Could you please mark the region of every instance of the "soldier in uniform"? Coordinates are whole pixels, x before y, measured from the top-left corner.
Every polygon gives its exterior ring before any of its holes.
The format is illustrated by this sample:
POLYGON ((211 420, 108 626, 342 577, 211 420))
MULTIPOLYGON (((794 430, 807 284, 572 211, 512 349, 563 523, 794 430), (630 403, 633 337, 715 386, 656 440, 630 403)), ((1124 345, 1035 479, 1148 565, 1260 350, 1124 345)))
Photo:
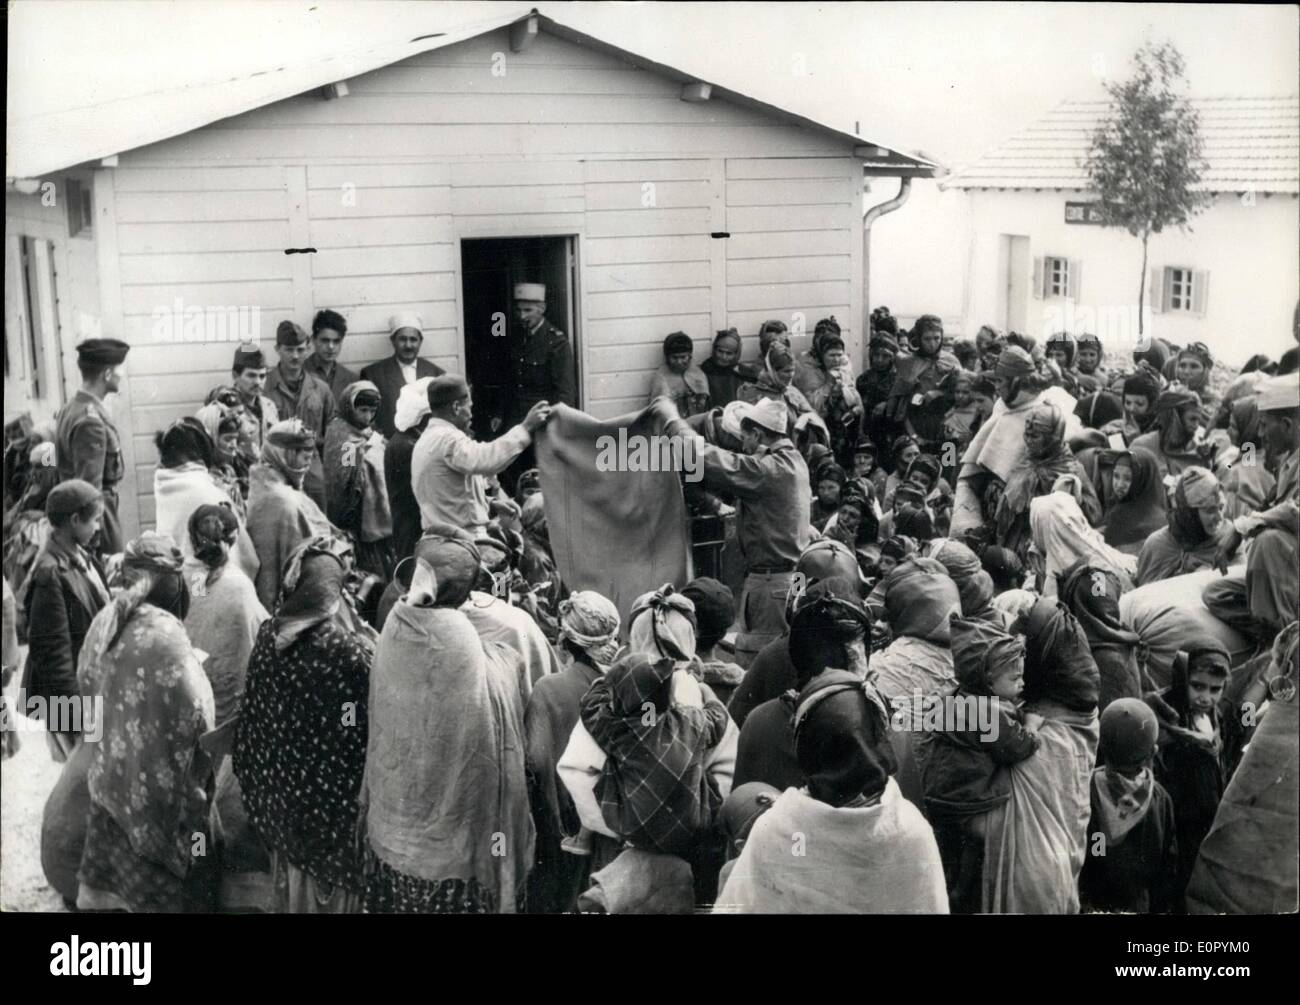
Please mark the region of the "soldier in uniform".
MULTIPOLYGON (((518 283, 514 288, 514 312, 516 324, 511 343, 513 399, 507 428, 523 422, 532 407, 540 402, 576 407, 575 373, 572 349, 567 334, 545 319, 546 286, 535 283, 518 283)), ((505 474, 506 481, 512 485, 520 473, 535 466, 534 451, 531 444, 505 474)))
MULTIPOLYGON (((239 413, 240 424, 239 449, 243 472, 260 460, 261 450, 266 434, 280 419, 274 403, 262 393, 267 379, 267 364, 261 348, 256 343, 244 343, 237 348, 232 367, 233 386, 238 395, 241 407, 239 413)), ((221 387, 209 393, 209 402, 220 395, 221 387)))
POLYGON ((280 419, 298 418, 313 433, 317 447, 310 467, 301 489, 324 511, 328 509, 326 495, 322 454, 326 430, 336 411, 335 399, 328 384, 320 378, 307 371, 305 365, 312 343, 303 328, 292 321, 284 320, 277 326, 276 349, 280 362, 267 374, 266 395, 273 403, 280 419))
POLYGON ((118 486, 125 473, 119 434, 104 404, 105 395, 119 391, 124 361, 131 347, 126 343, 112 338, 95 338, 83 342, 76 347, 82 383, 76 394, 56 415, 56 458, 60 480, 81 479, 101 491, 103 504, 103 515, 95 551, 104 554, 120 553, 124 547, 118 510, 118 486))

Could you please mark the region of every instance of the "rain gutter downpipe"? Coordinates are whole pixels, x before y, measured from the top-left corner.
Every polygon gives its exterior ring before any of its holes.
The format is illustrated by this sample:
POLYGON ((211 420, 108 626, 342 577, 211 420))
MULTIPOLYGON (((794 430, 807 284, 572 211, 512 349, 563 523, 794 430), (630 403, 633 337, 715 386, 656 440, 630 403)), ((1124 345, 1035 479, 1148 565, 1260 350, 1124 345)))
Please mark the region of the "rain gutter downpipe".
POLYGON ((899 192, 893 198, 871 207, 863 215, 863 291, 864 321, 862 330, 864 334, 863 345, 865 355, 870 334, 870 316, 873 309, 870 293, 871 234, 872 226, 877 219, 902 207, 909 198, 912 181, 911 176, 901 176, 899 192))

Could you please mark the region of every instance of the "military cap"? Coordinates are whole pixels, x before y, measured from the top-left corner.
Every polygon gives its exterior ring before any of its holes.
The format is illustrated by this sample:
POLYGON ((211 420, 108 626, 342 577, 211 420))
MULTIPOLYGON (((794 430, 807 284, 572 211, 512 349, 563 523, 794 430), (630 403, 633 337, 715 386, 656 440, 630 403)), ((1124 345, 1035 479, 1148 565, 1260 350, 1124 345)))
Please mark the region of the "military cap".
POLYGON ((130 350, 129 344, 120 340, 111 338, 93 338, 84 341, 76 346, 79 363, 98 366, 114 366, 122 363, 130 350))

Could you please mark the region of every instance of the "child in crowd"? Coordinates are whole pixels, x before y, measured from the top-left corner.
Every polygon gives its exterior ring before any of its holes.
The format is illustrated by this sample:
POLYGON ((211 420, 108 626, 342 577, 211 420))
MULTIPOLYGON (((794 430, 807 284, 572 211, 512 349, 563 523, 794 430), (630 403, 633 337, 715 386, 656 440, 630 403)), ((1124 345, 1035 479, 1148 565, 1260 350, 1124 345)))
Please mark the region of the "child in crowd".
POLYGON ((1024 641, 987 621, 965 619, 955 614, 950 617, 954 668, 958 683, 954 693, 945 696, 938 732, 924 734, 929 744, 921 766, 927 816, 934 826, 948 882, 950 904, 954 913, 978 911, 980 906, 983 846, 988 814, 1009 801, 1012 781, 1007 768, 1032 756, 1040 745, 1036 732, 1042 717, 1022 715, 1017 703, 1024 688, 1024 641))
POLYGON ((846 478, 844 470, 837 464, 828 461, 822 463, 816 473, 816 495, 809 512, 810 522, 820 531, 824 530, 827 522, 839 507, 843 488, 846 478))
POLYGON ((1178 856, 1174 804, 1168 792, 1155 778, 1151 767, 1160 730, 1155 713, 1137 698, 1120 698, 1108 704, 1100 719, 1099 762, 1105 763, 1093 771, 1091 785, 1091 811, 1085 859, 1080 876, 1080 901, 1084 910, 1139 913, 1171 913, 1182 895, 1178 880, 1178 856))
POLYGON ((1191 874, 1201 843, 1213 822, 1226 784, 1220 758, 1223 748, 1218 707, 1230 670, 1230 656, 1220 642, 1208 637, 1193 640, 1174 658, 1170 687, 1145 697, 1159 721, 1160 733, 1154 766, 1155 778, 1165 787, 1173 801, 1178 849, 1178 893, 1179 899, 1191 874))
POLYGON ((945 461, 945 474, 952 480, 961 456, 977 431, 984 417, 981 407, 974 397, 975 375, 964 370, 957 374, 954 384, 953 405, 944 416, 944 433, 946 441, 953 444, 953 457, 940 459, 945 461))
POLYGON ((864 439, 855 446, 853 454, 853 466, 852 477, 856 480, 869 482, 873 488, 876 499, 884 499, 888 475, 878 464, 877 449, 872 441, 864 439))
POLYGON ((760 781, 753 781, 737 786, 724 801, 719 814, 720 824, 728 839, 728 860, 723 866, 719 875, 718 890, 723 888, 756 822, 775 802, 782 792, 775 787, 760 781))

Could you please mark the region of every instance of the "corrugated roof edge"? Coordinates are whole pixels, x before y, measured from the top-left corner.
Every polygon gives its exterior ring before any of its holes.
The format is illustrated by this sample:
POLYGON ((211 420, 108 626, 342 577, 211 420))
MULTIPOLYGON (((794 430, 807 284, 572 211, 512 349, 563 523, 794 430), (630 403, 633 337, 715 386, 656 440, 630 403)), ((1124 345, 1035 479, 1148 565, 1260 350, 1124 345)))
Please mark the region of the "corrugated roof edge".
MULTIPOLYGON (((387 66, 416 55, 440 49, 537 16, 540 27, 561 38, 609 52, 636 65, 688 82, 702 78, 561 24, 534 7, 443 33, 426 34, 406 41, 383 44, 359 53, 341 53, 298 66, 282 66, 233 79, 120 98, 100 105, 81 107, 29 118, 9 117, 7 128, 6 181, 10 184, 19 179, 37 178, 179 136, 215 122, 387 66), (112 135, 103 135, 105 108, 116 108, 124 119, 112 135), (206 92, 209 101, 194 100, 206 92)), ((886 158, 864 158, 868 170, 877 175, 898 167, 899 173, 931 178, 940 165, 886 144, 864 138, 714 83, 714 95, 860 146, 885 148, 886 158)))

